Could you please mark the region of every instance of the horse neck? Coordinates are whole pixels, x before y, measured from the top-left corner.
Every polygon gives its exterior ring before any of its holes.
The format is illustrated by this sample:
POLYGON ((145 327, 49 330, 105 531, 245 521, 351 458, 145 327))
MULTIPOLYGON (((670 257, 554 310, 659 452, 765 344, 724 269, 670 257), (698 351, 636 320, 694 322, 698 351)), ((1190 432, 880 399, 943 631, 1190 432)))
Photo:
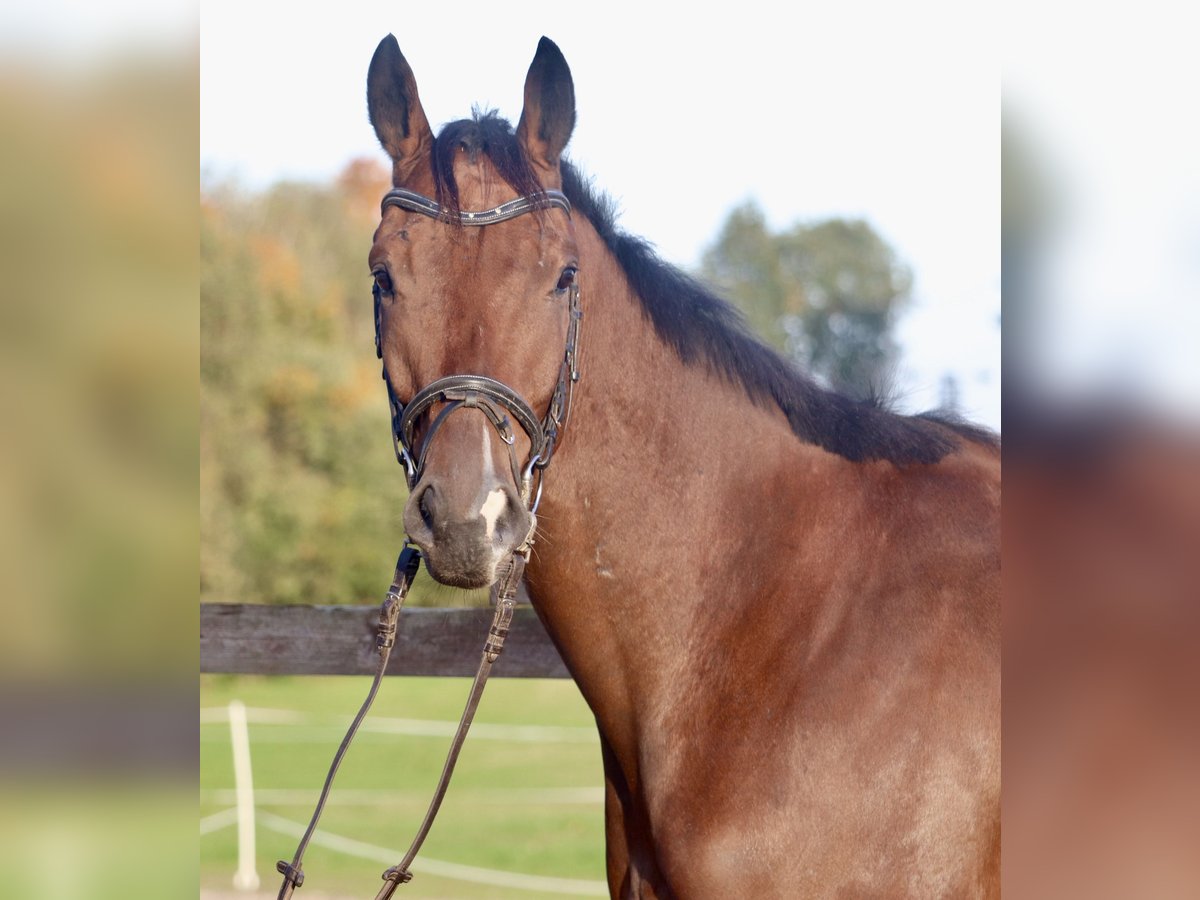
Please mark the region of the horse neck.
POLYGON ((683 672, 714 638, 696 624, 709 619, 698 607, 711 602, 736 602, 733 573, 745 542, 753 538, 754 492, 764 490, 762 477, 747 471, 746 460, 795 453, 798 444, 782 416, 752 406, 742 389, 710 374, 702 364, 686 365, 656 335, 618 265, 591 228, 581 222, 580 251, 583 292, 581 375, 565 437, 549 468, 528 584, 536 607, 591 707, 610 746, 637 747, 637 731, 654 732, 654 719, 678 704, 678 692, 689 680, 683 672))

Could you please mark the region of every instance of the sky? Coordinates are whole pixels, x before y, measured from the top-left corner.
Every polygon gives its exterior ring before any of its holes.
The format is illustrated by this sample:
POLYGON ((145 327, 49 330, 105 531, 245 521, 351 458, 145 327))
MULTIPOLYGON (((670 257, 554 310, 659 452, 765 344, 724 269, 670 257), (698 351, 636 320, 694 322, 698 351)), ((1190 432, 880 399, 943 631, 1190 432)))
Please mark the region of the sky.
POLYGON ((473 104, 496 108, 514 123, 519 118, 525 73, 543 33, 557 43, 572 67, 579 121, 566 153, 619 203, 621 227, 651 241, 669 262, 693 268, 735 204, 756 199, 774 229, 831 216, 864 217, 915 272, 913 298, 896 329, 904 353, 895 377, 899 407, 913 411, 939 405, 942 377, 954 374, 963 413, 997 429, 1000 423, 1000 74, 992 7, 963 4, 841 3, 802 8, 755 2, 721 5, 706 13, 681 4, 627 3, 552 6, 527 2, 434 4, 366 2, 317 7, 211 0, 201 6, 201 168, 206 179, 233 177, 252 187, 283 178, 326 179, 356 155, 384 159, 367 120, 364 76, 378 40, 391 31, 414 70, 425 111, 434 127, 469 114, 473 104))
POLYGON ((1008 9, 1004 77, 1005 132, 1034 164, 1043 221, 1039 222, 1035 327, 1022 331, 1021 360, 1045 391, 1056 397, 1091 393, 1114 394, 1192 423, 1200 410, 1200 145, 1200 56, 1196 52, 1192 9, 1169 0, 1147 0, 1134 8, 1018 0, 1008 9))

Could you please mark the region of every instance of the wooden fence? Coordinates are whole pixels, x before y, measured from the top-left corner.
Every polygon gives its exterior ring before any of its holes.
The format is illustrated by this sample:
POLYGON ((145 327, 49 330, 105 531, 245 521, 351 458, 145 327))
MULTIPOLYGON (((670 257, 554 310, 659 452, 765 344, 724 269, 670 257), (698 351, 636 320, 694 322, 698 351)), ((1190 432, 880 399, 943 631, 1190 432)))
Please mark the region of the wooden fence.
MULTIPOLYGON (((238 604, 200 604, 200 672, 284 675, 373 675, 379 658, 374 648, 378 606, 297 606, 238 604)), ((492 609, 407 608, 402 611, 387 675, 474 676, 492 616, 492 609)), ((569 678, 567 670, 532 608, 517 608, 503 654, 495 665, 494 676, 569 678)))

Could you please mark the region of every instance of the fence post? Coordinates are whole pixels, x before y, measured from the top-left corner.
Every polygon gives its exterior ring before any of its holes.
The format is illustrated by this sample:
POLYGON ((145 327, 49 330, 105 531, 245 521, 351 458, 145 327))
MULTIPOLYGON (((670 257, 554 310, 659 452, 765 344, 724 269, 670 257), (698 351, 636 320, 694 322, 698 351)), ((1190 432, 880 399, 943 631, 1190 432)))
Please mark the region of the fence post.
POLYGON ((233 757, 237 818, 238 846, 238 866, 233 878, 234 887, 242 891, 254 891, 260 886, 260 880, 256 870, 255 809, 246 709, 241 700, 230 700, 228 711, 233 757))

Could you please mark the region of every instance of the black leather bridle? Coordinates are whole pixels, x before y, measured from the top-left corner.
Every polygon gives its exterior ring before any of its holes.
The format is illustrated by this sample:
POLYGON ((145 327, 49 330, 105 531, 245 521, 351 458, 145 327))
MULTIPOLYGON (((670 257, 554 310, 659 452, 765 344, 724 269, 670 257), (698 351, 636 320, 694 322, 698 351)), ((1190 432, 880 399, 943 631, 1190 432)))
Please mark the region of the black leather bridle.
MULTIPOLYGON (((508 447, 514 480, 526 505, 535 511, 540 498, 542 483, 540 473, 547 467, 569 416, 573 387, 579 379, 578 352, 579 323, 582 317, 578 279, 569 286, 567 337, 559 374, 546 414, 541 419, 519 393, 501 382, 483 375, 461 374, 440 378, 418 391, 406 404, 399 399, 384 368, 383 373, 391 408, 393 441, 397 460, 404 466, 410 490, 420 481, 432 440, 447 417, 458 408, 476 408, 482 411, 508 447), (524 467, 517 461, 510 414, 530 440, 530 452, 524 467), (418 448, 415 443, 417 423, 429 409, 439 403, 447 404, 434 419, 418 448), (538 476, 536 495, 533 488, 535 472, 538 476)), ((561 191, 549 190, 517 198, 490 210, 451 212, 431 198, 406 189, 392 189, 382 198, 381 213, 393 206, 458 226, 479 227, 499 223, 539 209, 561 208, 570 215, 572 205, 561 191)), ((380 290, 375 288, 376 355, 382 360, 382 323, 380 290)))
MULTIPOLYGON (((573 385, 579 380, 578 339, 581 314, 579 281, 573 279, 569 289, 569 319, 565 348, 555 388, 546 413, 541 419, 517 392, 501 382, 482 375, 460 374, 440 378, 418 391, 407 404, 400 402, 384 366, 383 373, 391 408, 393 440, 397 459, 404 465, 410 490, 419 482, 431 442, 446 418, 459 408, 479 408, 508 446, 514 477, 527 507, 535 514, 541 494, 542 476, 562 435, 570 413, 573 385), (510 414, 530 439, 530 453, 523 468, 517 459, 510 414), (420 417, 438 403, 445 403, 425 433, 419 448, 415 447, 416 427, 420 417), (532 486, 537 473, 536 494, 532 486)), ((499 568, 490 594, 496 609, 482 653, 481 661, 433 797, 418 832, 401 862, 385 871, 376 900, 388 900, 398 887, 412 878, 410 867, 435 819, 492 667, 500 655, 511 623, 518 586, 532 546, 533 524, 529 533, 499 568)), ((335 754, 313 814, 291 861, 280 860, 276 867, 284 878, 277 898, 287 900, 304 881, 302 859, 313 836, 338 769, 381 684, 394 643, 401 608, 419 568, 420 552, 406 543, 397 562, 394 578, 381 608, 376 643, 379 659, 369 692, 335 754)), ((382 213, 392 205, 454 225, 484 227, 537 210, 560 207, 570 215, 571 205, 562 192, 549 190, 517 198, 491 210, 450 212, 430 198, 408 190, 394 188, 382 198, 382 213)), ((377 284, 374 293, 377 356, 382 359, 381 295, 377 284)))

